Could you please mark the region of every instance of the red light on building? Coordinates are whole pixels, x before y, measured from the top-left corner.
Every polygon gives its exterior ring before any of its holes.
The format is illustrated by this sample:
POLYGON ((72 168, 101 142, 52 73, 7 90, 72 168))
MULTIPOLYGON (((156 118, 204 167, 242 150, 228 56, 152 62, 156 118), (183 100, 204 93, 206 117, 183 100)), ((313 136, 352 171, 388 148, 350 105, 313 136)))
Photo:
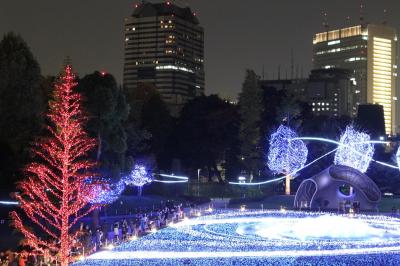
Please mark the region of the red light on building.
POLYGON ((102 71, 100 72, 102 76, 104 76, 108 73, 106 71, 102 71))

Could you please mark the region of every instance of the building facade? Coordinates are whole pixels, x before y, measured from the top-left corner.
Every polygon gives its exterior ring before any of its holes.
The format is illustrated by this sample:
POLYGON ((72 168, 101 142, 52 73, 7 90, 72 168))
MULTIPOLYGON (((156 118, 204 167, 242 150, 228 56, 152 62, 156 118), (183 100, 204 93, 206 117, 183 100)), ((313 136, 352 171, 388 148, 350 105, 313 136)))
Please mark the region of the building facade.
POLYGON ((288 94, 296 98, 309 104, 314 115, 324 115, 332 117, 346 116, 353 117, 357 114, 353 109, 353 94, 354 88, 352 71, 345 69, 329 68, 331 69, 322 69, 312 70, 312 71, 308 79, 278 80, 264 80, 260 81, 262 89, 267 90, 272 87, 278 90, 286 90, 288 94))
POLYGON ((204 75, 204 33, 195 14, 189 7, 180 7, 170 2, 156 3, 143 2, 137 5, 131 16, 125 19, 125 54, 123 80, 125 90, 135 90, 142 83, 148 83, 153 84, 174 115, 178 115, 183 105, 189 100, 204 93, 205 80, 204 75))
POLYGON ((313 39, 313 64, 315 69, 320 69, 341 68, 353 71, 353 81, 354 85, 353 98, 353 108, 356 113, 358 104, 379 104, 384 107, 385 127, 386 134, 394 134, 398 132, 398 118, 396 116, 396 108, 398 110, 396 82, 397 76, 397 34, 395 29, 385 25, 367 24, 329 31, 316 34, 313 39))

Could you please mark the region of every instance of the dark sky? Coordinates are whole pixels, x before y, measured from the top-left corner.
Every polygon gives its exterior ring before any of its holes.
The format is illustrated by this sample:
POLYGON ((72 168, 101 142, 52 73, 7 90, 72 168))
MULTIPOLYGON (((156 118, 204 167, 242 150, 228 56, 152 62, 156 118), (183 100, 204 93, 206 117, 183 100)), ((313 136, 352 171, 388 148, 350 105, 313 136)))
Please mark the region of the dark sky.
MULTIPOLYGON (((187 0, 205 29, 206 94, 217 93, 224 97, 235 97, 240 90, 245 68, 253 68, 260 74, 264 64, 266 76, 271 78, 274 70, 276 76, 278 65, 281 64, 281 77, 285 77, 286 70, 290 74, 290 52, 293 48, 295 64, 303 65, 305 74, 311 69, 312 34, 322 30, 321 10, 327 10, 330 27, 346 26, 346 16, 351 16, 350 22, 355 25, 358 21, 360 0, 187 0)), ((118 0, 71 0, 67 1, 51 0, 0 0, 0 35, 12 31, 19 33, 28 43, 41 66, 43 74, 54 74, 58 72, 65 56, 69 55, 76 71, 82 75, 98 70, 105 70, 115 75, 118 81, 122 81, 123 55, 123 21, 132 11, 132 5, 138 1, 118 0)), ((364 0, 366 21, 383 22, 383 8, 388 10, 387 18, 390 25, 400 29, 400 0, 364 0)))

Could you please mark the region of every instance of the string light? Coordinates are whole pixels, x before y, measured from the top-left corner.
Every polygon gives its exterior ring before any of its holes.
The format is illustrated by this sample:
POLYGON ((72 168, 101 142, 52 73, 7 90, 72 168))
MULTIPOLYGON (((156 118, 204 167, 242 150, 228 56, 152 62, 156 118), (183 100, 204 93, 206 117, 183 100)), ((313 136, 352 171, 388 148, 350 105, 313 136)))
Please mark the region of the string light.
POLYGON ((334 164, 339 165, 343 165, 351 167, 356 169, 364 173, 366 172, 372 159, 374 152, 374 147, 372 143, 369 143, 370 139, 369 135, 365 133, 357 131, 351 126, 347 126, 345 131, 340 137, 338 150, 336 151, 334 159, 334 164))
POLYGON ((151 183, 153 179, 152 175, 148 173, 148 172, 145 166, 137 164, 131 172, 131 173, 124 178, 125 183, 130 186, 136 186, 138 189, 138 195, 141 196, 143 186, 146 184, 151 183))
MULTIPOLYGON (((347 136, 345 142, 343 138, 342 142, 330 139, 318 137, 295 137, 291 138, 291 141, 303 140, 310 141, 318 141, 337 145, 337 147, 330 151, 322 155, 316 159, 306 164, 302 167, 297 169, 292 172, 280 177, 259 182, 248 183, 242 182, 229 182, 229 184, 235 185, 250 186, 261 185, 280 181, 288 177, 293 176, 305 168, 313 164, 332 153, 337 151, 340 147, 342 151, 338 154, 342 154, 347 155, 343 152, 347 149, 347 152, 352 152, 352 155, 357 155, 361 158, 371 159, 366 161, 368 164, 372 161, 383 166, 395 169, 400 169, 400 146, 396 155, 397 165, 393 165, 388 163, 373 159, 372 155, 364 154, 360 151, 360 147, 372 147, 373 149, 373 144, 387 144, 390 142, 378 140, 370 140, 367 134, 359 132, 357 133, 362 134, 366 134, 361 137, 356 139, 352 142, 348 141, 347 136)), ((279 149, 275 149, 276 154, 278 154, 279 149)), ((352 136, 357 134, 350 133, 351 137, 352 136)), ((363 166, 363 161, 359 163, 363 166)), ((358 166, 349 166, 354 168, 358 166)), ((280 169, 283 167, 278 167, 276 168, 280 169)), ((349 163, 350 164, 350 160, 347 160, 349 163)), ((349 156, 352 158, 353 156, 349 156)), ((351 163, 353 165, 355 163, 351 163)))
POLYGON ((272 134, 270 140, 269 144, 270 144, 268 155, 268 166, 273 172, 278 173, 290 173, 295 171, 303 167, 307 159, 308 150, 306 146, 302 140, 292 140, 297 137, 296 133, 288 127, 280 125, 276 132, 272 134))
POLYGON ((94 191, 93 192, 95 196, 94 198, 89 201, 93 204, 99 204, 103 205, 106 204, 110 204, 114 202, 120 197, 126 186, 124 180, 120 179, 117 183, 112 183, 111 185, 108 181, 103 184, 98 184, 93 187, 94 191))
POLYGON ((400 146, 397 150, 396 155, 396 160, 398 168, 400 169, 400 146))
POLYGON ((57 253, 62 266, 67 266, 70 260, 70 250, 75 237, 71 232, 71 228, 80 218, 85 216, 97 207, 88 204, 94 196, 92 186, 86 182, 88 170, 94 167, 95 163, 85 158, 89 151, 96 146, 96 140, 88 136, 83 127, 88 118, 82 111, 81 104, 82 98, 80 94, 74 92, 74 88, 77 84, 71 66, 67 65, 54 90, 54 101, 50 102, 50 110, 48 116, 50 123, 48 127, 49 136, 34 144, 33 152, 39 160, 28 165, 25 170, 26 177, 18 186, 20 193, 15 194, 19 205, 26 215, 35 226, 35 231, 31 230, 32 226, 23 221, 20 215, 15 211, 11 213, 14 226, 25 236, 25 243, 37 251, 49 250, 57 253))
POLYGON ((172 226, 141 238, 127 243, 112 251, 102 251, 89 256, 86 261, 77 263, 77 265, 143 265, 180 265, 184 259, 189 259, 192 264, 207 265, 215 265, 221 261, 225 264, 258 265, 274 264, 279 265, 287 265, 295 259, 302 257, 301 261, 308 265, 320 264, 329 265, 346 264, 350 258, 360 263, 354 265, 366 265, 375 256, 379 256, 379 262, 384 265, 397 265, 399 261, 400 243, 400 219, 391 217, 359 214, 352 218, 346 215, 324 214, 319 213, 272 210, 260 211, 231 211, 218 210, 213 214, 183 221, 172 226))

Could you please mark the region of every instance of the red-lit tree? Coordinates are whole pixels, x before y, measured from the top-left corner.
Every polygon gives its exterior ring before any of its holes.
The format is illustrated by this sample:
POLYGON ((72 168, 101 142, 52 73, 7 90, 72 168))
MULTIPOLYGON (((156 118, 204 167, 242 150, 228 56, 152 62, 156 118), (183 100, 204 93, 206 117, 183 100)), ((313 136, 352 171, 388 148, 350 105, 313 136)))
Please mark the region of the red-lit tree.
POLYGON ((81 108, 81 95, 74 92, 75 78, 70 65, 66 67, 55 86, 54 93, 54 99, 51 103, 48 117, 49 123, 48 128, 49 136, 37 142, 33 147, 33 151, 38 161, 30 164, 25 169, 26 179, 18 184, 20 192, 16 196, 24 213, 33 223, 27 224, 17 212, 12 212, 11 215, 15 226, 25 237, 26 243, 37 251, 48 249, 57 254, 62 265, 67 265, 70 260, 70 250, 74 235, 71 231, 73 226, 82 217, 86 215, 97 207, 87 203, 94 197, 91 185, 86 181, 95 164, 87 158, 88 152, 94 148, 96 144, 95 139, 90 138, 85 131, 83 126, 87 119, 81 108))

